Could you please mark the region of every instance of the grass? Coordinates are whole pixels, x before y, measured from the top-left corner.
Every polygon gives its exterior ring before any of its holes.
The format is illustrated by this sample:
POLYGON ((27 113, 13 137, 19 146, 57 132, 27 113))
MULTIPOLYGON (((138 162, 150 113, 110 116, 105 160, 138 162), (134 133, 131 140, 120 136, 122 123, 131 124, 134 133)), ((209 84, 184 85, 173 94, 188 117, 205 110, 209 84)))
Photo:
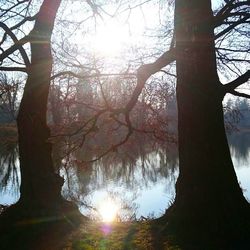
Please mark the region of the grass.
POLYGON ((170 244, 167 239, 163 239, 159 240, 157 237, 157 231, 160 228, 152 227, 152 221, 130 222, 119 222, 107 224, 99 222, 89 221, 80 226, 80 227, 71 237, 68 241, 64 249, 65 250, 161 250, 166 250, 164 249, 173 250, 180 250, 180 248, 176 246, 170 244))

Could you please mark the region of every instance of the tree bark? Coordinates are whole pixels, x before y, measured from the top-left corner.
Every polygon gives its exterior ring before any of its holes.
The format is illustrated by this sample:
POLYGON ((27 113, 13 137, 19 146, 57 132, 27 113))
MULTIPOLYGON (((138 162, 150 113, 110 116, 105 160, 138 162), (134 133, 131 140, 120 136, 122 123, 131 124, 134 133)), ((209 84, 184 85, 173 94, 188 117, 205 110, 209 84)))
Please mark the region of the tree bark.
POLYGON ((51 43, 50 41, 53 29, 56 14, 60 4, 61 0, 45 0, 41 7, 33 29, 30 34, 31 58, 31 64, 21 103, 17 120, 19 139, 20 162, 21 176, 21 186, 20 191, 21 193, 20 202, 36 205, 34 207, 47 207, 58 202, 61 198, 61 193, 62 179, 54 173, 53 165, 51 155, 51 145, 48 141, 50 134, 46 121, 47 104, 52 66, 51 43))
POLYGON ((76 206, 62 198, 61 193, 61 188, 63 184, 63 178, 56 174, 54 168, 52 158, 52 146, 48 140, 50 136, 50 131, 47 125, 46 116, 52 66, 51 43, 51 37, 56 16, 61 0, 44 0, 38 14, 33 28, 29 36, 28 35, 31 48, 31 63, 28 69, 28 76, 24 90, 17 119, 21 177, 20 198, 18 202, 7 209, 0 217, 0 222, 1 249, 42 249, 49 248, 55 243, 64 242, 63 240, 80 222, 81 216, 76 206))
POLYGON ((177 57, 176 61, 177 69, 177 93, 179 148, 179 175, 176 185, 176 199, 167 213, 170 225, 184 237, 188 237, 195 231, 194 237, 208 238, 213 239, 233 235, 241 227, 249 216, 249 205, 245 199, 237 180, 230 154, 225 131, 224 124, 222 101, 224 96, 217 72, 213 27, 213 17, 210 0, 176 0, 175 13, 175 24, 177 57))
POLYGON ((17 119, 19 139, 20 164, 21 174, 20 203, 29 204, 30 207, 36 207, 36 209, 47 208, 57 203, 62 199, 60 193, 63 182, 61 178, 55 174, 51 154, 52 149, 51 145, 48 141, 50 134, 46 119, 47 109, 47 104, 52 66, 51 43, 51 38, 56 14, 61 2, 60 0, 45 0, 41 7, 33 29, 30 34, 31 58, 31 63, 17 119))
POLYGON ((56 174, 53 164, 52 155, 52 145, 48 140, 50 136, 50 131, 47 125, 47 106, 52 66, 51 41, 51 37, 57 12, 62 0, 44 0, 37 16, 34 27, 29 35, 29 40, 31 48, 31 63, 28 69, 28 76, 20 106, 17 119, 21 177, 20 198, 18 203, 6 210, 2 217, 8 222, 11 216, 13 221, 28 218, 34 218, 50 216, 55 216, 55 218, 64 218, 70 215, 73 220, 75 216, 80 215, 76 206, 65 200, 61 195, 61 190, 63 183, 63 178, 56 174))

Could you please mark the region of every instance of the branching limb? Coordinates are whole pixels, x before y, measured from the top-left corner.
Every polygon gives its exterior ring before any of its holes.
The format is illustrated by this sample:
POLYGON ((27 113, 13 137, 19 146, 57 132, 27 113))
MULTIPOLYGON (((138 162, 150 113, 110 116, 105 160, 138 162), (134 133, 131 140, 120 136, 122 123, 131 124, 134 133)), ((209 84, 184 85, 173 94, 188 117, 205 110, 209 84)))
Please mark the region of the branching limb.
POLYGON ((95 162, 99 160, 106 155, 111 152, 117 151, 118 148, 122 145, 126 143, 129 139, 133 132, 133 130, 131 122, 129 116, 128 112, 125 116, 126 126, 128 130, 126 136, 125 135, 124 139, 117 143, 112 145, 104 152, 95 158, 91 160, 87 161, 83 161, 82 163, 91 163, 95 162))
POLYGON ((245 83, 249 80, 250 76, 250 70, 249 70, 243 74, 233 81, 223 86, 225 94, 226 93, 230 93, 234 92, 236 88, 245 83))
MULTIPOLYGON (((14 33, 9 29, 7 25, 2 22, 0 22, 0 26, 6 33, 7 34, 10 36, 14 43, 14 45, 12 47, 16 45, 20 45, 16 48, 19 49, 21 55, 23 59, 26 66, 27 68, 30 64, 30 62, 26 52, 23 48, 21 44, 18 40, 14 33)), ((4 51, 0 56, 0 61, 1 61, 5 58, 1 58, 4 54, 7 51, 4 51)))
MULTIPOLYGON (((249 0, 245 1, 237 2, 234 0, 230 0, 232 1, 228 1, 225 6, 220 9, 215 16, 215 27, 217 27, 221 25, 228 17, 232 16, 238 12, 235 10, 239 10, 239 8, 242 10, 244 10, 250 6, 250 2, 249 0), (236 11, 232 13, 231 11, 236 11)), ((246 12, 247 14, 247 11, 246 12)))
POLYGON ((87 75, 75 73, 71 71, 64 71, 56 74, 51 77, 51 80, 54 80, 56 78, 68 75, 79 79, 87 79, 97 77, 102 77, 115 76, 130 77, 134 77, 137 75, 133 73, 99 73, 87 75))
POLYGON ((12 9, 13 9, 20 5, 24 4, 25 3, 30 1, 28 0, 23 0, 21 1, 17 1, 17 3, 6 9, 1 8, 1 12, 0 17, 4 17, 2 16, 7 15, 5 14, 12 11, 12 9))
POLYGON ((145 84, 149 77, 158 72, 164 67, 171 63, 175 60, 176 56, 176 52, 175 48, 173 48, 163 54, 153 63, 147 64, 140 66, 138 70, 137 71, 137 84, 135 89, 130 100, 127 104, 125 108, 127 112, 131 111, 133 107, 134 107, 143 88, 145 84))
MULTIPOLYGON (((176 57, 174 48, 172 48, 157 59, 154 63, 143 65, 138 69, 137 74, 130 74, 126 73, 122 74, 101 74, 98 72, 97 74, 85 75, 77 74, 71 71, 61 72, 53 76, 52 75, 52 79, 66 75, 68 75, 79 78, 85 78, 107 76, 124 76, 137 77, 137 84, 135 89, 132 94, 131 98, 125 107, 120 109, 113 109, 106 101, 105 104, 106 108, 100 111, 93 117, 88 120, 85 124, 75 131, 68 136, 76 135, 83 132, 81 145, 84 143, 82 143, 85 139, 86 135, 93 131, 95 127, 96 122, 99 116, 103 115, 105 113, 110 113, 110 115, 113 119, 120 114, 124 116, 124 122, 121 124, 127 128, 127 132, 123 139, 116 143, 112 145, 93 159, 89 161, 83 161, 82 164, 89 163, 97 161, 109 153, 117 150, 120 146, 124 144, 128 141, 134 130, 134 129, 130 120, 130 113, 132 109, 135 105, 142 90, 146 82, 150 76, 160 71, 164 67, 174 61, 176 57), (91 128, 85 129, 91 122, 91 128)), ((66 136, 62 134, 60 134, 55 136, 66 136)), ((154 133, 154 131, 151 132, 154 133)))
POLYGON ((4 53, 0 54, 0 62, 1 62, 6 58, 17 50, 21 50, 19 49, 30 40, 29 36, 30 35, 26 36, 19 40, 13 45, 11 47, 4 51, 2 52, 4 53))
POLYGON ((27 68, 23 67, 1 67, 0 65, 0 71, 16 71, 23 72, 27 73, 28 72, 27 68))
POLYGON ((235 90, 233 90, 229 92, 231 94, 236 96, 243 97, 250 99, 250 95, 248 94, 239 92, 235 90))
POLYGON ((10 30, 14 30, 18 28, 28 21, 35 21, 38 15, 37 13, 36 15, 32 16, 28 16, 24 18, 18 23, 11 27, 10 30))
POLYGON ((229 26, 217 34, 215 36, 215 40, 224 35, 235 28, 236 27, 241 24, 247 21, 248 19, 249 21, 250 16, 249 14, 247 15, 241 19, 238 19, 240 20, 234 22, 229 26))

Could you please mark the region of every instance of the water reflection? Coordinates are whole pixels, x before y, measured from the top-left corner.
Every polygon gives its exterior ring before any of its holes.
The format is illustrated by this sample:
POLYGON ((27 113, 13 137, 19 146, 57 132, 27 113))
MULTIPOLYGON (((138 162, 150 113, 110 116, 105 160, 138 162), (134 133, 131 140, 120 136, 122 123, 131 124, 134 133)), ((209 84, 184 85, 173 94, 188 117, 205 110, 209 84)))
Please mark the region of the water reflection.
POLYGON ((63 194, 67 199, 75 201, 78 205, 83 213, 87 214, 93 218, 99 218, 97 208, 99 204, 105 201, 108 197, 112 197, 116 204, 120 204, 119 210, 116 217, 120 220, 127 220, 133 218, 139 218, 142 216, 146 216, 153 212, 158 216, 163 213, 174 193, 174 185, 177 174, 178 161, 177 156, 176 145, 168 145, 169 149, 151 145, 141 144, 139 140, 130 145, 123 145, 118 151, 108 155, 97 162, 90 164, 81 164, 78 160, 85 160, 84 155, 84 149, 80 149, 71 156, 70 163, 65 164, 61 171, 66 181, 63 190, 63 194), (150 204, 148 202, 149 199, 153 200, 157 197, 156 201, 150 204))
MULTIPOLYGON (((97 162, 87 164, 82 162, 94 157, 94 153, 89 149, 90 145, 86 145, 82 148, 69 155, 64 156, 65 150, 65 145, 60 142, 55 143, 53 154, 56 170, 64 177, 65 181, 62 192, 64 197, 75 202, 83 213, 95 219, 102 220, 121 220, 138 219, 150 216, 158 216, 163 213, 174 197, 174 184, 178 174, 178 164, 177 149, 175 144, 161 145, 154 141, 148 138, 142 137, 138 139, 138 135, 136 135, 132 143, 123 145, 119 150, 108 155, 97 162), (113 210, 112 215, 106 213, 104 207, 110 207, 109 211, 113 210), (111 210, 111 205, 107 205, 106 201, 112 201, 111 203, 115 204, 111 210)), ((20 179, 17 147, 14 141, 1 140, 0 147, 0 204, 11 204, 18 200, 19 194, 20 179)), ((249 184, 250 176, 250 168, 248 167, 250 162, 250 132, 233 133, 228 137, 230 144, 232 156, 241 186, 245 189, 245 196, 250 197, 250 188, 249 184)))
POLYGON ((9 204, 15 202, 19 198, 20 176, 18 157, 18 152, 17 145, 15 140, 10 140, 8 137, 8 140, 1 138, 2 139, 0 143, 0 204, 9 204))
POLYGON ((247 200, 250 202, 250 131, 244 130, 241 132, 237 132, 229 135, 228 137, 230 144, 230 148, 233 162, 236 167, 236 172, 239 182, 240 185, 247 200))
MULTIPOLYGON (((250 131, 242 131, 240 132, 236 132, 232 133, 229 135, 228 136, 229 144, 230 142, 231 152, 232 156, 238 159, 240 159, 241 162, 249 162, 250 141, 250 131)), ((241 163, 240 165, 242 165, 241 163)))

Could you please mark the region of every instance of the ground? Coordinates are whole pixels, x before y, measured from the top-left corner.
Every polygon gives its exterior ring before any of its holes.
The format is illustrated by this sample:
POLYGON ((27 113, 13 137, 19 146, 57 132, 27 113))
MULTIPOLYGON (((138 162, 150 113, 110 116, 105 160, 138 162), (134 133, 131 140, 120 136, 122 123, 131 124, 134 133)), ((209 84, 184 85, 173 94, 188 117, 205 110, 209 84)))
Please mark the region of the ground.
POLYGON ((127 222, 118 222, 107 224, 108 223, 89 221, 82 224, 70 237, 65 245, 64 250, 131 250, 164 250, 166 249, 171 250, 175 250, 182 249, 173 244, 169 244, 170 240, 161 238, 160 242, 159 240, 157 232, 161 231, 160 226, 156 226, 153 221, 127 222))

